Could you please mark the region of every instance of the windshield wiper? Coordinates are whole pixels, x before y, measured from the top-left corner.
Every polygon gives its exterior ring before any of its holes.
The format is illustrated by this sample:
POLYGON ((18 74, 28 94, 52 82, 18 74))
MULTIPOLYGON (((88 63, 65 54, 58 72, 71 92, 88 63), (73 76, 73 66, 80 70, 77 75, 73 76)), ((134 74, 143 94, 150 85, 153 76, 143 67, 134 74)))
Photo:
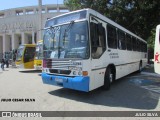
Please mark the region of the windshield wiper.
POLYGON ((74 23, 74 21, 71 21, 68 26, 65 30, 63 36, 63 47, 66 40, 65 37, 66 39, 66 34, 70 29, 71 27, 74 23))
MULTIPOLYGON (((63 38, 63 45, 64 47, 65 40, 66 42, 66 37, 67 33, 70 29, 71 27, 74 23, 74 21, 71 21, 67 27, 64 31, 63 38)), ((60 57, 61 53, 60 49, 63 48, 61 47, 60 46, 60 39, 58 45, 59 46, 58 49, 58 59, 60 57)))
POLYGON ((47 31, 52 39, 55 37, 55 33, 53 32, 54 28, 55 27, 50 26, 47 30, 47 31))

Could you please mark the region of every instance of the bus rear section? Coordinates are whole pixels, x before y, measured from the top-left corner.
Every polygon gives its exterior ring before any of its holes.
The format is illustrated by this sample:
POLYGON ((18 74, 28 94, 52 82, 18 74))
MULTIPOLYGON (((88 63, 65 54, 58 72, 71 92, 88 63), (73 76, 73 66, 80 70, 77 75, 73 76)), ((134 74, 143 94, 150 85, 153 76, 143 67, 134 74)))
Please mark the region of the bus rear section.
POLYGON ((155 42, 154 53, 154 68, 156 73, 160 74, 160 26, 159 24, 156 28, 155 42))
POLYGON ((17 51, 16 64, 17 67, 20 68, 29 69, 33 69, 34 68, 34 64, 35 50, 36 45, 32 44, 23 44, 25 45, 20 45, 17 51))
POLYGON ((43 53, 43 40, 41 40, 37 42, 36 46, 36 50, 34 62, 34 69, 37 70, 41 70, 42 69, 42 65, 43 53))

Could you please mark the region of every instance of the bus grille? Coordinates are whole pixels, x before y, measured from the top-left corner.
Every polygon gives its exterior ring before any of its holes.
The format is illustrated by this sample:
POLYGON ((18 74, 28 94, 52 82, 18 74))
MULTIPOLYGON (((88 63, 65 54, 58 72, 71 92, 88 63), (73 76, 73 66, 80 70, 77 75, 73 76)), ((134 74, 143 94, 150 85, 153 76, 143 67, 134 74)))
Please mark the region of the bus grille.
POLYGON ((59 69, 68 70, 70 66, 71 67, 73 67, 77 65, 72 65, 74 64, 70 61, 54 61, 51 59, 46 59, 45 61, 47 69, 48 68, 59 69))
POLYGON ((54 69, 49 69, 50 73, 56 74, 60 74, 69 75, 71 72, 71 70, 66 70, 54 69))

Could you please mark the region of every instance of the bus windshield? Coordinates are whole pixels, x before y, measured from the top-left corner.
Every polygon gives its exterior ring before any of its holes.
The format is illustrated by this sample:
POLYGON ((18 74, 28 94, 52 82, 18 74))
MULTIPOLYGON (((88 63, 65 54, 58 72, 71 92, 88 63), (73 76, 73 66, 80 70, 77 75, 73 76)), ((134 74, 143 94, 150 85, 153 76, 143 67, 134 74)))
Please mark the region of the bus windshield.
POLYGON ((25 46, 21 45, 21 47, 20 45, 17 51, 17 55, 16 60, 21 60, 25 46))
POLYGON ((43 59, 43 44, 37 44, 36 49, 35 59, 43 59))
POLYGON ((26 47, 24 53, 24 63, 27 62, 33 61, 35 56, 35 47, 26 47))
POLYGON ((72 58, 76 58, 85 59, 89 57, 89 45, 88 34, 87 21, 78 22, 74 23, 73 21, 68 24, 67 24, 51 27, 49 29, 45 29, 44 34, 43 41, 44 39, 43 45, 43 49, 44 53, 43 54, 45 58, 52 58, 61 59, 72 58))

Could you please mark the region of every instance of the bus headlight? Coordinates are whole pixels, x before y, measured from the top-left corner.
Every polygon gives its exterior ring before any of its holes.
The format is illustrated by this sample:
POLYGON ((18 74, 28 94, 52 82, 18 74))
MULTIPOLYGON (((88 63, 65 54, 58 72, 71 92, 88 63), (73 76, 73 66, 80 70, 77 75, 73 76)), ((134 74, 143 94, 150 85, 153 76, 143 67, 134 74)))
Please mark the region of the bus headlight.
POLYGON ((68 69, 72 71, 73 75, 80 75, 78 76, 82 75, 82 68, 80 67, 68 67, 68 69))
POLYGON ((81 77, 82 73, 81 70, 80 72, 79 70, 78 75, 80 75, 81 77))
POLYGON ((73 71, 73 75, 76 75, 76 71, 73 71))

